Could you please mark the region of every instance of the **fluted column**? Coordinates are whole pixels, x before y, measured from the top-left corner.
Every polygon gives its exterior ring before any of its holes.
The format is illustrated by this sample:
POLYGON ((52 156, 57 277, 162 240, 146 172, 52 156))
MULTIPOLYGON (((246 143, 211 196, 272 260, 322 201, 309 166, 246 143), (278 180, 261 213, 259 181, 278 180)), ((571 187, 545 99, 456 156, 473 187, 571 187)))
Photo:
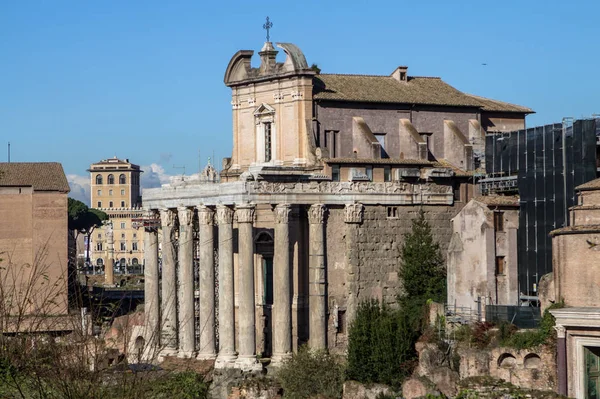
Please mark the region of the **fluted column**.
POLYGON ((144 225, 144 256, 145 260, 144 279, 144 302, 145 324, 145 333, 146 347, 144 350, 146 361, 155 356, 155 351, 160 343, 160 326, 159 328, 160 316, 159 283, 158 248, 158 236, 156 226, 151 222, 155 216, 154 211, 147 211, 144 215, 145 222, 144 225))
POLYGON ((327 349, 327 343, 326 275, 325 244, 324 227, 326 207, 322 204, 314 204, 308 209, 309 225, 309 310, 310 314, 309 321, 309 344, 312 349, 327 349))
POLYGON ((199 319, 200 337, 198 359, 212 359, 216 357, 215 338, 215 297, 214 264, 214 239, 213 226, 214 214, 213 210, 205 206, 198 206, 199 234, 199 290, 200 294, 199 305, 199 319))
POLYGON ((186 207, 178 207, 179 229, 178 251, 179 275, 178 287, 180 292, 179 299, 179 357, 190 357, 193 355, 195 343, 194 326, 194 285, 193 262, 193 210, 186 207))
POLYGON ((275 210, 274 245, 274 263, 273 278, 274 297, 278 299, 274 301, 272 313, 273 315, 272 329, 273 335, 273 354, 271 364, 276 365, 280 364, 291 355, 292 347, 291 297, 291 277, 289 225, 289 218, 291 210, 291 206, 287 204, 281 204, 276 206, 275 210))
POLYGON ((235 325, 234 302, 233 248, 233 229, 232 225, 233 217, 233 212, 229 207, 222 205, 218 205, 216 210, 218 227, 219 273, 218 279, 219 285, 218 297, 219 301, 219 350, 215 365, 216 368, 225 368, 233 366, 236 358, 235 347, 235 325))
POLYGON ((254 205, 248 204, 236 207, 236 213, 238 225, 238 253, 239 275, 239 293, 239 332, 238 341, 239 345, 238 366, 243 369, 255 369, 260 368, 256 358, 255 307, 254 276, 254 255, 253 226, 255 209, 254 205))
POLYGON ((176 251, 174 243, 173 230, 176 214, 174 210, 164 208, 160 210, 160 214, 162 234, 162 275, 161 332, 161 344, 163 348, 162 353, 166 355, 177 353, 177 287, 176 264, 176 251))

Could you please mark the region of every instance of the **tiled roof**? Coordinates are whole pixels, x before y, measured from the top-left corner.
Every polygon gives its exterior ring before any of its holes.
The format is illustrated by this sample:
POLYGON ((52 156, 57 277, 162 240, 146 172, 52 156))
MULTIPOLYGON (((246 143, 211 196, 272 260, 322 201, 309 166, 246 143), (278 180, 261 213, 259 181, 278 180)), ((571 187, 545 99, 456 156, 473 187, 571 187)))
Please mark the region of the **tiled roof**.
POLYGON ((473 198, 477 201, 485 204, 491 206, 504 206, 519 207, 520 203, 518 202, 520 201, 519 196, 509 196, 491 195, 489 196, 480 196, 473 198))
POLYGON ((585 191, 600 190, 600 178, 598 178, 583 184, 576 187, 576 190, 581 191, 585 191))
POLYGON ((511 104, 470 95, 461 92, 437 77, 408 77, 407 82, 400 82, 391 76, 373 75, 320 74, 314 77, 314 90, 313 97, 317 100, 328 100, 362 102, 414 104, 469 107, 481 108, 485 110, 496 111, 531 113, 531 109, 511 104))
POLYGON ((30 163, 26 162, 20 163, 16 162, 14 163, 0 163, 0 186, 31 186, 36 191, 55 191, 67 193, 70 191, 69 185, 61 164, 53 162, 42 162, 30 163))
POLYGON ((509 103, 477 96, 469 94, 464 94, 469 97, 470 97, 475 101, 479 103, 483 111, 507 112, 526 113, 535 113, 532 109, 525 107, 509 103))

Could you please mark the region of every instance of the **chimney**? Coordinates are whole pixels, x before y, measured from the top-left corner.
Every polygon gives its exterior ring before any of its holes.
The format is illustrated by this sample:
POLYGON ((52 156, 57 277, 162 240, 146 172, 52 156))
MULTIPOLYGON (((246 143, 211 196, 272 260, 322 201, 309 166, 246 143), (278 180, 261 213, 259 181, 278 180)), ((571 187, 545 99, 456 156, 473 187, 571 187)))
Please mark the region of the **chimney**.
POLYGON ((400 82, 405 83, 407 82, 407 73, 408 67, 406 66, 400 66, 396 68, 396 69, 392 74, 391 76, 395 79, 400 82))

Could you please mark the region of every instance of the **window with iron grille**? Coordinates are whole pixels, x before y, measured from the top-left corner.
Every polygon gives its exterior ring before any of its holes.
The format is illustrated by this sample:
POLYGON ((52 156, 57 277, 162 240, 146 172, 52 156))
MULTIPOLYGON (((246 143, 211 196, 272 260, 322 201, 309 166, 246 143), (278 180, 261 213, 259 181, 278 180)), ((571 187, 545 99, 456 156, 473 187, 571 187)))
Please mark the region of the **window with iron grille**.
POLYGON ((264 123, 265 145, 265 162, 267 162, 271 161, 272 155, 271 151, 272 139, 271 122, 266 122, 268 123, 264 123))

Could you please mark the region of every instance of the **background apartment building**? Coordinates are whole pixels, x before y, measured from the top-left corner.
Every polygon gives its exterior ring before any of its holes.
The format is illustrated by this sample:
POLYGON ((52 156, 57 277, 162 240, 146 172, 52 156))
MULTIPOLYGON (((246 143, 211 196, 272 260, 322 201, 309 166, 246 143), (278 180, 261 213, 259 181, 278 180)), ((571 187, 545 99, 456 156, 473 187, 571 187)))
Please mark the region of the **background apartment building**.
POLYGON ((143 254, 143 235, 132 226, 132 219, 142 217, 140 186, 140 167, 132 163, 127 159, 122 160, 115 157, 92 164, 89 169, 91 182, 91 207, 104 211, 109 217, 109 224, 95 230, 91 237, 90 248, 90 261, 97 267, 103 267, 111 257, 114 261, 115 272, 126 273, 140 272, 144 261, 143 254), (109 237, 112 228, 112 241, 109 237))

